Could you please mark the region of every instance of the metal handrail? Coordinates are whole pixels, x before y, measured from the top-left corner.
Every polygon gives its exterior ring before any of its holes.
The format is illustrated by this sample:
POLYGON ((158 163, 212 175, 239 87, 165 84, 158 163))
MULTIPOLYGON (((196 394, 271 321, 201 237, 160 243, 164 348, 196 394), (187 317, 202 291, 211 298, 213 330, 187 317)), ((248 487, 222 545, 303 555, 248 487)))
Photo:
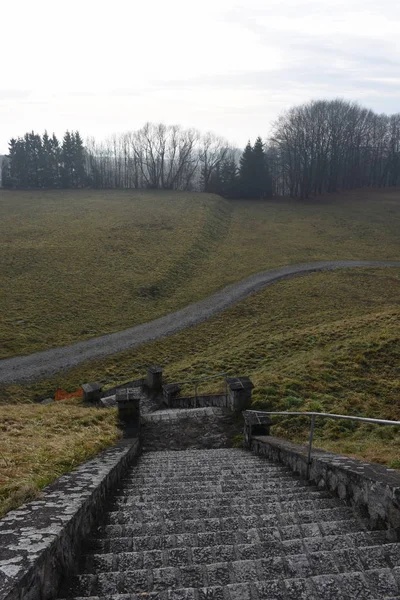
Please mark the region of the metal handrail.
MULTIPOLYGON (((311 416, 307 463, 307 478, 309 477, 311 461, 311 456, 314 432, 315 420, 317 416, 328 418, 348 420, 384 425, 395 426, 400 426, 400 421, 396 421, 353 416, 349 415, 341 415, 329 413, 299 411, 295 412, 285 411, 262 411, 248 410, 244 413, 251 413, 257 415, 275 415, 298 416, 311 416)), ((261 424, 260 419, 259 422, 261 424)))

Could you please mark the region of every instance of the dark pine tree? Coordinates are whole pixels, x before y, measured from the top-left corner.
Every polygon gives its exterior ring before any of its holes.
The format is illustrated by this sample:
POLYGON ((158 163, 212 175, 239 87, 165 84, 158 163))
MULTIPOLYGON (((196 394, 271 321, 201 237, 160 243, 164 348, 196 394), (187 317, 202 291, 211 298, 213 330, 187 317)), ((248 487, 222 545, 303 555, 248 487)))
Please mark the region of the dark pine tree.
POLYGON ((11 165, 10 160, 8 156, 4 156, 2 161, 1 168, 1 186, 5 188, 12 188, 13 184, 11 176, 11 171, 10 167, 11 165))
POLYGON ((42 185, 46 188, 56 188, 60 187, 60 176, 59 172, 60 152, 59 143, 54 133, 51 138, 48 134, 46 130, 42 138, 42 158, 41 162, 42 166, 42 185))
POLYGON ((254 198, 254 160, 253 149, 249 140, 246 146, 242 155, 240 159, 239 174, 239 184, 240 196, 246 199, 254 198))
POLYGON ((61 148, 58 139, 53 132, 49 147, 51 154, 50 164, 51 168, 51 179, 53 187, 61 187, 61 175, 60 171, 61 163, 61 148))
POLYGON ((9 149, 10 171, 10 187, 24 187, 28 186, 29 177, 28 173, 29 167, 25 143, 23 138, 14 139, 14 138, 10 140, 9 149))
POLYGON ((63 188, 75 188, 84 187, 86 184, 85 151, 82 139, 78 131, 74 132, 67 131, 64 136, 61 152, 61 184, 63 188))
POLYGON ((74 147, 73 138, 70 132, 66 130, 63 140, 61 151, 61 187, 65 188, 69 188, 73 187, 74 179, 74 147))
POLYGON ((254 198, 258 199, 268 197, 272 195, 272 180, 269 171, 267 157, 261 137, 258 137, 253 148, 253 165, 254 173, 253 188, 254 198))
POLYGON ((84 145, 81 137, 78 131, 75 131, 72 135, 74 155, 74 187, 80 188, 86 186, 85 152, 84 145))
POLYGON ((258 137, 253 148, 249 141, 240 159, 239 178, 239 186, 241 198, 249 199, 261 199, 272 195, 272 180, 269 171, 267 157, 262 139, 258 137))

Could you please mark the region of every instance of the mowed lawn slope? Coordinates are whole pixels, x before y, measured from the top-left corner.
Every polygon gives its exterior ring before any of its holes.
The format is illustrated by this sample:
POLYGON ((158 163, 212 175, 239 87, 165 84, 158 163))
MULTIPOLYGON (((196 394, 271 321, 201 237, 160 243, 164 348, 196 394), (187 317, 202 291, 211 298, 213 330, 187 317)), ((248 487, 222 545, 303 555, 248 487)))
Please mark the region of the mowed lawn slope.
POLYGON ((11 192, 2 190, 0 194, 0 358, 30 353, 123 329, 160 316, 206 296, 227 284, 269 267, 325 259, 398 259, 400 255, 400 191, 365 191, 333 196, 307 203, 276 199, 268 202, 228 201, 213 195, 168 192, 116 191, 41 191, 11 192))
MULTIPOLYGON (((181 381, 218 372, 250 376, 255 384, 253 407, 273 410, 313 410, 400 420, 400 268, 346 270, 314 274, 278 283, 252 296, 209 321, 170 337, 106 359, 86 364, 51 379, 26 386, 13 385, 2 391, 3 402, 10 402, 0 410, 0 495, 4 507, 12 506, 33 494, 43 484, 118 437, 115 410, 83 408, 77 400, 43 407, 30 402, 45 397, 60 386, 72 391, 84 381, 99 380, 110 386, 144 375, 147 364, 162 364, 168 381, 181 381)), ((400 468, 400 428, 369 425, 359 426, 351 422, 317 421, 315 446, 400 468)), ((307 441, 308 418, 278 420, 273 433, 301 442, 307 441)), ((214 382, 198 390, 217 390, 220 383, 214 382)))

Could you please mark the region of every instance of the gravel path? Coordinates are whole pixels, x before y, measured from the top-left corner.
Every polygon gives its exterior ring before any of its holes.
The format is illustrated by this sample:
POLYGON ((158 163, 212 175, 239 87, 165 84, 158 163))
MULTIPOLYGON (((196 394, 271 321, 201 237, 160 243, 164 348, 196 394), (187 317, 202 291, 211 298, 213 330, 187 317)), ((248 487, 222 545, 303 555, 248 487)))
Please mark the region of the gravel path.
POLYGON ((258 273, 231 285, 200 301, 158 319, 118 332, 101 336, 71 345, 20 357, 15 357, 0 361, 0 385, 40 379, 51 376, 59 371, 68 369, 88 360, 111 355, 172 334, 206 320, 253 293, 280 280, 312 272, 352 267, 374 267, 393 266, 400 267, 400 261, 321 261, 275 268, 258 273))

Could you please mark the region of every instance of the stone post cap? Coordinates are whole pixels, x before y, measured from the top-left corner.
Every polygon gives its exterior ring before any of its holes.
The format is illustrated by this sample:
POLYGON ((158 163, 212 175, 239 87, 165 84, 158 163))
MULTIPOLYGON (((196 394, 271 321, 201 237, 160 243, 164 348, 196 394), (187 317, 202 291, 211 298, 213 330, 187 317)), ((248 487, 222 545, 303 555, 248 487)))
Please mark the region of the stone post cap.
POLYGON ((154 374, 158 374, 163 372, 163 368, 159 366, 155 365, 147 367, 147 371, 154 374))
POLYGON ((81 388, 83 389, 84 393, 88 394, 88 393, 100 391, 102 388, 103 387, 101 383, 97 382, 93 382, 91 383, 87 383, 82 385, 81 388))
POLYGON ((252 382, 249 377, 227 377, 226 380, 231 390, 250 390, 254 388, 254 384, 252 382))
POLYGON ((179 390, 180 392, 180 385, 177 383, 169 383, 171 384, 166 384, 163 386, 163 390, 164 394, 168 394, 177 393, 179 390))

